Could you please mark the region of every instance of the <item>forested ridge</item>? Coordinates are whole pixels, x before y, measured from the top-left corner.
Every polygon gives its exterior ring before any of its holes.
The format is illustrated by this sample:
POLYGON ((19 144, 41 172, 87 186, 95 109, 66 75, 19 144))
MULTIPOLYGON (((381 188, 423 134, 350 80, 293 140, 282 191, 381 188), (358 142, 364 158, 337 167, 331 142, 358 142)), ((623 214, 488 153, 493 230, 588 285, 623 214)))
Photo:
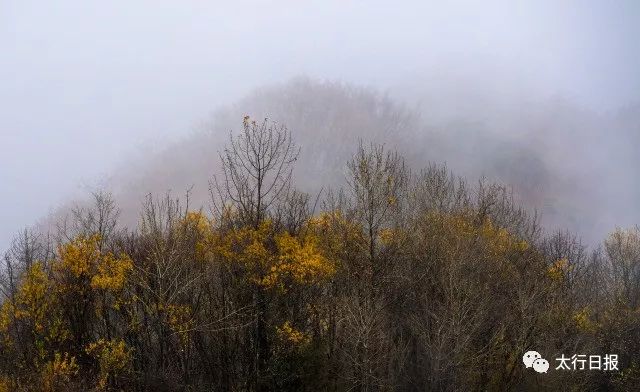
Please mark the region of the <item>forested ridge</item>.
POLYGON ((544 232, 535 213, 517 205, 508 187, 485 180, 470 184, 437 163, 424 168, 409 167, 401 156, 383 145, 362 141, 345 166, 346 177, 342 187, 310 195, 296 189, 292 172, 301 151, 286 126, 246 117, 220 154, 221 173, 210 182, 211 199, 208 208, 190 209, 189 195, 148 195, 136 228, 120 226, 118 207, 108 193, 95 193, 93 205, 76 209, 49 235, 25 231, 7 252, 1 278, 0 339, 0 391, 213 391, 544 390, 637 390, 640 380, 640 228, 618 229, 594 249, 587 249, 572 232, 544 232), (563 354, 618 354, 620 371, 559 371, 553 359, 563 354), (548 374, 539 374, 523 366, 522 355, 529 350, 540 351, 552 364, 548 374))

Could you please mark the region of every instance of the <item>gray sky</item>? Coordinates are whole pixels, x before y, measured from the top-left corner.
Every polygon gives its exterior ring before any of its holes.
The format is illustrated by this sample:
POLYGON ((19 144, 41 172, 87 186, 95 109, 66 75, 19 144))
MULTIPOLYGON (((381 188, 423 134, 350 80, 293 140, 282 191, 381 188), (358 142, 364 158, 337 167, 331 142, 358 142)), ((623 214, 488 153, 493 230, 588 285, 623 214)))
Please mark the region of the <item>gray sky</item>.
POLYGON ((419 78, 426 84, 445 72, 481 83, 497 80, 496 94, 505 90, 528 91, 545 98, 560 95, 592 110, 607 112, 640 100, 640 1, 452 1, 443 7, 442 2, 317 1, 69 1, 0 0, 0 249, 4 249, 15 232, 38 219, 65 200, 107 175, 123 158, 143 153, 146 148, 185 136, 217 106, 235 101, 253 88, 299 75, 340 80, 372 86, 393 92, 419 78))

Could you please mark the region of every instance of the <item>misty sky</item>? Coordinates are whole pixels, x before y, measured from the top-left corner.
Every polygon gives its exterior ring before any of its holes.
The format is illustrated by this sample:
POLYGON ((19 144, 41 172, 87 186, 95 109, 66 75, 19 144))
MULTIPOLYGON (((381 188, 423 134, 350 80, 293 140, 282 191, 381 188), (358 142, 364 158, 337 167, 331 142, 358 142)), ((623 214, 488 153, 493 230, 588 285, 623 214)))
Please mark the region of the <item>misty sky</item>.
POLYGON ((37 220, 66 199, 92 186, 125 159, 192 132, 217 106, 231 103, 257 87, 300 75, 362 84, 401 95, 400 86, 432 81, 440 75, 460 75, 460 80, 492 83, 544 97, 563 96, 584 107, 606 113, 640 101, 640 1, 453 1, 444 6, 440 2, 312 1, 60 1, 0 0, 0 249, 4 249, 15 232, 37 220))

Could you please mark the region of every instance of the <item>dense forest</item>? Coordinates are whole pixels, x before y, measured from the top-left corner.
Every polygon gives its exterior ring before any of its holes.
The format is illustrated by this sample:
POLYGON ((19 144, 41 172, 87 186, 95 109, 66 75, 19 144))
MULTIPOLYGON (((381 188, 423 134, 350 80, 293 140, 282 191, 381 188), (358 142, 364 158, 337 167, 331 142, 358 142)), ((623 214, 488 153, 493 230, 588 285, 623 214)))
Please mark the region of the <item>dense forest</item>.
POLYGON ((363 139, 343 164, 347 175, 342 184, 310 195, 296 188, 294 169, 301 152, 292 133, 283 125, 244 117, 240 131, 232 135, 219 155, 221 171, 209 182, 210 198, 207 208, 191 208, 190 194, 148 195, 136 227, 122 225, 118 205, 108 193, 94 193, 94 204, 75 208, 49 236, 25 230, 7 253, 1 279, 0 340, 0 391, 220 391, 555 390, 636 390, 640 382, 640 228, 620 229, 610 234, 599 247, 589 250, 570 231, 545 232, 536 214, 517 204, 508 186, 484 180, 472 184, 440 164, 412 168, 398 152, 363 139), (618 355, 619 370, 556 370, 556 357, 578 354, 618 355), (523 366, 522 355, 531 349, 540 352, 551 364, 549 372, 540 374, 523 366))

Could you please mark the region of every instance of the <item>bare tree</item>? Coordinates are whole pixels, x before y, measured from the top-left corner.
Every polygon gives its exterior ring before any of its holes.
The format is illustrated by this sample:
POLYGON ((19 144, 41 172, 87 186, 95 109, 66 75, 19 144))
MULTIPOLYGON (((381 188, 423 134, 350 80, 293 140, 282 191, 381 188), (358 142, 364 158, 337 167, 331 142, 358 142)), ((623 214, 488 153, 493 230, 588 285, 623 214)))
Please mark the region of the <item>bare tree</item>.
MULTIPOLYGON (((223 177, 220 181, 215 176, 211 189, 214 212, 221 216, 228 202, 236 209, 242 223, 257 229, 273 209, 286 202, 290 195, 290 186, 294 162, 297 160, 300 150, 295 144, 288 129, 266 119, 258 123, 245 116, 243 120, 243 131, 238 137, 230 136, 230 144, 221 155, 223 177)), ((260 380, 265 375, 270 354, 267 324, 268 296, 258 286, 255 291, 253 300, 258 310, 254 332, 256 344, 254 382, 259 391, 265 387, 260 380)), ((296 204, 306 205, 306 201, 299 198, 296 204)))
POLYGON ((70 216, 64 218, 57 226, 57 242, 63 242, 70 241, 75 237, 80 235, 84 236, 99 235, 100 239, 99 243, 101 248, 103 244, 116 235, 118 230, 118 220, 120 213, 111 194, 104 191, 100 190, 92 193, 92 202, 90 206, 76 205, 71 211, 70 216))
POLYGON ((354 206, 364 226, 368 240, 368 256, 370 264, 373 285, 375 285, 375 277, 380 266, 375 265, 377 240, 380 230, 400 208, 403 202, 409 178, 409 172, 406 168, 403 160, 397 153, 385 152, 383 145, 373 145, 368 149, 361 143, 357 152, 348 164, 349 176, 347 181, 353 198, 354 206))
POLYGON ((636 307, 640 301, 640 227, 625 230, 623 229, 618 229, 611 234, 605 241, 605 250, 610 262, 611 274, 613 278, 615 290, 619 292, 624 299, 631 307, 636 307))
POLYGON ((230 201, 238 210, 243 221, 257 228, 273 205, 287 195, 289 191, 293 167, 293 163, 297 160, 300 150, 293 142, 290 131, 284 126, 279 126, 265 118, 262 123, 258 123, 246 116, 243 120, 243 131, 238 137, 230 136, 230 144, 220 155, 223 175, 220 182, 216 176, 211 187, 215 210, 219 214, 224 207, 225 201, 230 201))
POLYGON ((14 294, 16 289, 16 282, 22 272, 30 268, 35 261, 40 261, 46 264, 53 256, 53 252, 50 241, 48 236, 44 236, 37 232, 27 228, 14 238, 10 247, 4 255, 4 268, 0 267, 0 288, 4 297, 8 298, 14 294))

